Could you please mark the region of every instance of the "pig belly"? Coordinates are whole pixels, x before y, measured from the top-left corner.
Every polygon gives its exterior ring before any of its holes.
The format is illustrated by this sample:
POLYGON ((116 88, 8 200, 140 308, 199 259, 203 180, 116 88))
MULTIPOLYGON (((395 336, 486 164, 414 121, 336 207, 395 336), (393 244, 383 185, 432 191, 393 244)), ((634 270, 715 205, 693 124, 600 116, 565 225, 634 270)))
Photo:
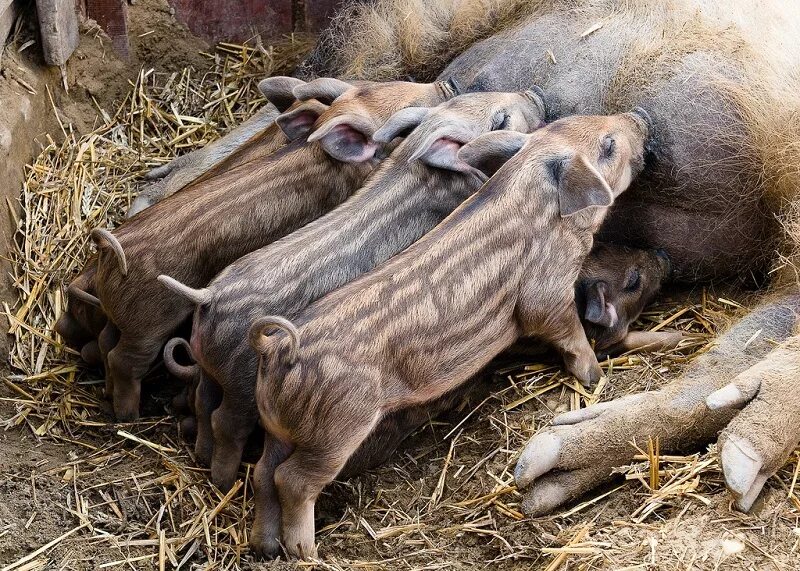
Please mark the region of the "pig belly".
POLYGON ((682 209, 680 200, 676 199, 673 205, 628 201, 621 199, 614 207, 597 237, 598 240, 619 243, 642 248, 663 248, 670 256, 673 266, 673 280, 686 283, 702 281, 739 279, 743 285, 755 287, 763 285, 773 251, 773 221, 757 208, 732 208, 727 211, 706 210, 698 211, 682 209))

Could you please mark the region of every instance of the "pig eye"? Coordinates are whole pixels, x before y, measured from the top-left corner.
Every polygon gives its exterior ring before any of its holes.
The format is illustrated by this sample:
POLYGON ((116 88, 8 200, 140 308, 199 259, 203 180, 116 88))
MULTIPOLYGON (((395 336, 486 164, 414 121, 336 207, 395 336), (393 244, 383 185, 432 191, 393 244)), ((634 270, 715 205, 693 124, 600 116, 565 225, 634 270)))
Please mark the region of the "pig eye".
POLYGON ((635 291, 639 288, 641 280, 640 272, 635 268, 629 275, 624 289, 630 292, 635 291))
POLYGON ((601 145, 602 157, 605 158, 610 158, 613 154, 615 150, 615 139, 610 135, 603 138, 601 145))

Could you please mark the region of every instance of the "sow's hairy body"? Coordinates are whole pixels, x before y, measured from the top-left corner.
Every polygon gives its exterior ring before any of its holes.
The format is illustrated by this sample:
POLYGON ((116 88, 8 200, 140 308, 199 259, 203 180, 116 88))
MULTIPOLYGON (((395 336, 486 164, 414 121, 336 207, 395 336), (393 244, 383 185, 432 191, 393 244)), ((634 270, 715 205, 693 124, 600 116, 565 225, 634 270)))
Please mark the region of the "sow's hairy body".
POLYGON ((749 510, 764 484, 800 442, 800 338, 795 337, 795 313, 800 307, 793 263, 800 241, 795 216, 800 206, 800 47, 795 35, 800 26, 800 4, 789 0, 764 3, 754 0, 720 3, 709 0, 674 0, 663 2, 588 0, 579 4, 554 0, 532 3, 519 0, 496 0, 488 14, 483 0, 431 4, 416 0, 379 0, 343 10, 307 65, 307 70, 354 78, 387 79, 411 75, 422 81, 441 74, 453 77, 468 90, 514 90, 533 82, 543 88, 552 118, 578 113, 614 113, 641 104, 653 118, 658 141, 652 150, 654 159, 612 210, 598 238, 668 251, 676 279, 688 283, 743 281, 766 289, 761 305, 720 340, 718 346, 670 386, 554 419, 558 426, 535 435, 522 455, 516 474, 528 514, 546 513, 609 479, 613 467, 630 463, 637 451, 628 443, 659 437, 663 449, 684 450, 719 437, 720 458, 725 479, 740 509, 749 510), (769 290, 763 282, 776 260, 784 271, 772 272, 769 290), (347 45, 333 45, 332 37, 351 37, 347 45), (406 13, 417 14, 413 29, 406 24, 406 13), (758 341, 744 342, 760 330, 758 341))

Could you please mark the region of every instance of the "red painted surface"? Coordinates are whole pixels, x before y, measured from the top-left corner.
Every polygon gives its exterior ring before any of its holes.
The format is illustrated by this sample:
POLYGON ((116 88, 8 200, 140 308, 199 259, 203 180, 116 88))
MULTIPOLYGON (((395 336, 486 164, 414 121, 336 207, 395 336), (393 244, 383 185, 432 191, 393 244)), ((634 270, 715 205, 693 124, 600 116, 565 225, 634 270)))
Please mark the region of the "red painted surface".
POLYGON ((243 41, 252 37, 257 31, 266 39, 293 32, 293 0, 242 0, 235 2, 228 0, 170 0, 170 4, 174 7, 176 18, 183 23, 195 34, 212 42, 230 40, 243 41))
POLYGON ((86 0, 86 13, 88 17, 95 20, 111 38, 112 44, 116 52, 126 59, 129 56, 130 48, 128 37, 127 16, 127 4, 126 0, 86 0))

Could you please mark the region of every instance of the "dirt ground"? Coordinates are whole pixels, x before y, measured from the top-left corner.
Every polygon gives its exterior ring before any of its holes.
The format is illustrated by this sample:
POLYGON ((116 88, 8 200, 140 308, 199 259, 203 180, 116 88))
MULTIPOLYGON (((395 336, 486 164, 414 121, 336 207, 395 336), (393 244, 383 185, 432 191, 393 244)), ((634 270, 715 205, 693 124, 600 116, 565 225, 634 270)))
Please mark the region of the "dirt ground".
MULTIPOLYGON (((242 483, 226 496, 213 489, 180 434, 168 402, 178 387, 156 372, 144 395, 144 418, 133 424, 112 424, 101 394, 102 379, 60 348, 48 371, 5 371, 0 386, 0 570, 89 569, 393 569, 681 570, 800 569, 800 504, 794 494, 798 454, 769 483, 752 514, 733 511, 712 451, 661 461, 662 492, 648 488, 648 461, 624 468, 618 480, 551 517, 527 519, 521 514, 512 474, 517 455, 527 439, 558 410, 583 405, 585 400, 552 363, 495 363, 487 372, 487 380, 460 409, 433 421, 405 442, 389 464, 359 477, 332 485, 319 503, 317 524, 321 563, 254 562, 246 544, 252 509, 249 462, 242 467, 242 483), (663 493, 669 483, 682 482, 673 493, 663 493)), ((198 52, 209 49, 172 20, 164 1, 141 0, 130 8, 134 61, 117 61, 98 32, 85 28, 80 49, 66 71, 71 94, 53 93, 61 121, 79 133, 89 133, 128 93, 142 65, 179 73, 191 65, 200 74, 211 62, 198 52)), ((647 328, 675 316, 668 327, 709 334, 712 343, 714 332, 741 312, 730 300, 748 303, 743 292, 674 291, 664 295, 639 324, 647 328)), ((677 377, 702 346, 684 352, 634 357, 616 363, 601 394, 602 400, 657 387, 677 377)), ((246 460, 258 457, 255 445, 246 460)))

